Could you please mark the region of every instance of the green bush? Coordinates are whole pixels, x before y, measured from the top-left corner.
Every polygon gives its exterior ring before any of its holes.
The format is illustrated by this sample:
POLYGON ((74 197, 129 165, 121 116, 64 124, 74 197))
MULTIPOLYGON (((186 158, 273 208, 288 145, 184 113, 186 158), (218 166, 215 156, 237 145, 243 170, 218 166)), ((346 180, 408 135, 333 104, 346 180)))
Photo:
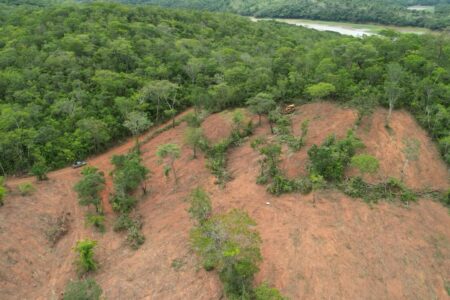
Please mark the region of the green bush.
POLYGON ((4 204, 4 197, 5 197, 7 192, 4 182, 4 177, 0 176, 0 206, 3 206, 4 204))
POLYGON ((133 222, 133 225, 128 228, 127 236, 126 240, 128 244, 132 249, 137 250, 145 241, 145 236, 140 232, 142 225, 140 222, 133 222))
POLYGON ((128 214, 121 214, 116 220, 113 226, 113 230, 116 232, 124 231, 132 226, 133 221, 129 216, 128 214))
POLYGON ((103 172, 100 172, 97 168, 88 166, 89 167, 84 168, 81 173, 83 177, 74 187, 74 188, 78 195, 79 204, 87 206, 92 204, 95 208, 97 213, 102 213, 101 202, 101 197, 100 192, 104 189, 105 185, 105 180, 103 172))
POLYGON ((303 194, 308 194, 312 191, 313 187, 313 185, 310 178, 306 177, 304 177, 294 180, 294 182, 295 190, 298 191, 303 194))
POLYGON ((294 191, 295 189, 295 185, 294 181, 287 179, 283 176, 279 174, 276 174, 272 179, 271 183, 268 185, 267 190, 270 193, 278 196, 285 193, 289 193, 294 191))
POLYGON ((382 182, 377 184, 371 184, 367 183, 360 177, 353 177, 340 184, 339 186, 343 192, 351 197, 357 198, 361 198, 367 202, 377 202, 382 199, 391 200, 397 199, 407 204, 408 203, 417 200, 417 194, 415 193, 398 180, 394 178, 389 178, 386 182, 382 182))
POLYGON ((73 281, 68 283, 65 289, 63 299, 66 300, 99 300, 102 293, 103 292, 100 286, 96 283, 94 279, 89 278, 81 280, 73 281))
POLYGON ((450 190, 447 191, 442 195, 441 200, 442 203, 447 206, 450 207, 450 190))
POLYGON ((362 143, 358 138, 354 136, 353 132, 349 131, 346 138, 338 141, 334 135, 328 137, 321 146, 314 145, 308 150, 308 154, 310 162, 310 172, 323 176, 324 179, 328 181, 338 181, 342 180, 346 168, 357 149, 363 147, 362 143))
POLYGON ((80 273, 87 273, 85 272, 95 271, 97 268, 97 264, 95 260, 94 259, 94 252, 93 250, 98 242, 92 240, 86 239, 88 240, 82 240, 77 242, 75 249, 75 250, 78 254, 77 265, 78 263, 80 273))
POLYGON ((35 176, 36 176, 37 180, 42 181, 47 180, 48 178, 47 174, 50 169, 46 164, 46 163, 42 161, 37 161, 39 162, 35 162, 31 169, 31 174, 35 176))
POLYGON ((105 216, 101 215, 93 214, 88 214, 86 217, 86 222, 91 225, 95 227, 98 231, 103 232, 105 231, 105 223, 104 225, 105 220, 105 216))
POLYGON ((143 225, 139 218, 135 219, 131 218, 128 214, 121 214, 116 220, 112 229, 116 232, 124 231, 127 230, 127 236, 126 241, 129 246, 133 249, 138 249, 145 241, 145 236, 141 233, 142 225, 143 225))
POLYGON ((189 197, 190 207, 188 211, 193 219, 197 220, 198 224, 203 224, 210 216, 212 212, 212 208, 211 201, 207 193, 202 189, 202 188, 198 187, 191 191, 189 197))
POLYGON ((287 298, 283 297, 279 291, 275 288, 271 288, 267 283, 263 283, 254 289, 254 295, 253 299, 256 300, 287 300, 287 298))
POLYGON ((35 191, 35 187, 30 183, 22 183, 24 184, 19 184, 18 188, 20 193, 22 196, 26 196, 31 194, 35 191))
POLYGON ((132 196, 126 195, 120 195, 116 194, 115 196, 114 194, 110 201, 112 205, 113 210, 117 212, 124 213, 129 213, 135 206, 137 202, 136 198, 132 196))
POLYGON ((191 232, 191 242, 194 249, 201 257, 204 265, 208 270, 217 269, 227 295, 231 299, 244 299, 249 296, 252 290, 252 283, 254 276, 258 270, 258 264, 261 260, 260 245, 261 241, 258 233, 251 228, 257 224, 245 213, 238 210, 233 210, 226 214, 214 216, 202 224, 194 228, 191 232))
POLYGON ((356 168, 362 173, 360 174, 366 174, 364 173, 372 174, 376 172, 379 168, 379 161, 374 157, 370 155, 366 154, 362 154, 354 156, 351 159, 351 165, 356 168))

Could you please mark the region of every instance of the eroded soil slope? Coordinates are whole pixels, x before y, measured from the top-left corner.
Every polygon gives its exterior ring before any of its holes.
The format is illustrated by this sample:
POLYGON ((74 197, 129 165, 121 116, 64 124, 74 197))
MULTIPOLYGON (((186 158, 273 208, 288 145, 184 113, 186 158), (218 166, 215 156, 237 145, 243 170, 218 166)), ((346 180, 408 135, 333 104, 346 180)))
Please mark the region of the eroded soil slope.
MULTIPOLYGON (((255 136, 269 134, 270 128, 265 120, 251 138, 229 152, 229 169, 234 179, 223 189, 214 184, 215 180, 206 168, 203 155, 193 161, 191 149, 183 145, 184 123, 151 139, 142 146, 144 164, 153 171, 149 183, 151 192, 140 200, 137 210, 144 222, 145 244, 137 251, 130 250, 124 243, 124 236, 110 230, 115 216, 107 205, 107 196, 112 190, 110 178, 104 201, 107 208, 107 233, 100 234, 85 226, 84 217, 86 209, 78 205, 73 186, 80 177, 79 170, 65 169, 51 173, 49 182, 35 183, 37 190, 32 196, 23 197, 16 192, 18 183, 33 179, 9 180, 8 185, 11 191, 0 211, 0 292, 1 299, 58 299, 67 281, 76 277, 73 247, 77 240, 88 237, 98 240, 96 256, 101 268, 94 275, 108 299, 220 299, 223 293, 215 272, 208 273, 203 270, 189 247, 189 230, 192 226, 187 213, 186 197, 193 187, 200 185, 210 192, 215 212, 223 212, 233 208, 243 208, 257 221, 262 240, 262 252, 264 259, 256 281, 266 280, 292 299, 448 299, 444 285, 450 281, 450 214, 441 204, 423 198, 407 208, 397 203, 381 203, 371 207, 357 199, 350 199, 336 191, 321 191, 316 195, 319 200, 313 206, 312 197, 295 194, 273 197, 266 192, 265 187, 255 183, 259 168, 259 156, 249 145, 255 136), (182 157, 175 163, 181 180, 175 189, 171 178, 167 180, 155 154, 158 145, 170 142, 182 145, 182 157), (52 248, 45 234, 55 218, 69 212, 69 232, 52 248)), ((358 127, 357 132, 368 148, 363 150, 380 159, 381 171, 370 179, 375 181, 386 176, 401 176, 404 160, 402 149, 405 138, 416 138, 420 144, 420 158, 407 164, 403 178, 410 187, 440 189, 449 188, 448 172, 434 145, 410 115, 404 112, 395 112, 391 121, 392 132, 387 132, 384 126, 385 111, 380 109, 358 127)), ((299 107, 293 117, 295 134, 304 118, 310 120, 306 146, 297 153, 284 152, 284 168, 290 177, 304 173, 307 163, 307 149, 314 143, 320 143, 332 132, 342 137, 355 124, 356 112, 328 103, 314 103, 299 107)), ((204 133, 213 141, 226 137, 231 129, 229 114, 210 115, 203 125, 204 133)), ((108 174, 111 170, 110 158, 114 154, 124 153, 134 145, 132 141, 88 161, 108 174)))

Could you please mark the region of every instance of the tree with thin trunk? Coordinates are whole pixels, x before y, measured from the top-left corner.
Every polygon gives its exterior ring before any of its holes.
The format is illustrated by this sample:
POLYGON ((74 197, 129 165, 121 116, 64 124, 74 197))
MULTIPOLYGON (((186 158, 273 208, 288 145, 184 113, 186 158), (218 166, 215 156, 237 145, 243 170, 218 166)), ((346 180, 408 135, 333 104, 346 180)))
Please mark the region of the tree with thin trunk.
POLYGON ((148 84, 144 87, 140 93, 140 97, 139 98, 140 102, 153 102, 156 106, 156 120, 160 122, 160 110, 163 102, 168 102, 175 97, 176 91, 178 89, 178 85, 167 80, 156 80, 158 81, 153 81, 148 84))
POLYGON ((389 106, 389 110, 388 115, 386 119, 386 126, 389 127, 392 112, 398 99, 402 96, 403 90, 400 84, 402 79, 404 75, 404 72, 401 66, 397 63, 389 63, 387 66, 387 77, 384 84, 385 93, 388 100, 389 106))
POLYGON ((405 158, 403 166, 401 172, 401 180, 404 181, 404 178, 407 167, 410 161, 416 161, 419 159, 420 149, 420 143, 421 142, 416 139, 406 139, 403 141, 404 147, 402 150, 403 153, 405 158))
POLYGON ((203 138, 203 132, 201 127, 188 127, 185 133, 185 143, 193 148, 193 158, 196 159, 197 157, 197 150, 200 145, 201 145, 203 138))
POLYGON ((259 116, 259 125, 261 125, 261 119, 262 115, 268 115, 270 111, 271 111, 275 108, 276 104, 271 94, 264 93, 260 93, 255 96, 249 99, 246 103, 251 111, 259 116))
POLYGON ((95 208, 97 213, 102 213, 101 198, 100 192, 104 189, 105 185, 105 180, 103 172, 94 167, 88 166, 82 170, 81 174, 83 175, 82 179, 74 186, 74 188, 78 195, 79 204, 84 206, 93 205, 95 208))
POLYGON ((170 143, 159 146, 156 153, 160 160, 165 163, 164 168, 164 173, 166 177, 168 177, 170 172, 172 171, 176 185, 178 182, 178 180, 176 172, 174 165, 175 160, 180 157, 181 152, 179 146, 176 144, 171 144, 170 143))
POLYGON ((147 129, 152 125, 152 122, 150 121, 145 113, 137 111, 133 111, 133 112, 128 113, 126 119, 124 123, 124 126, 132 133, 135 138, 136 145, 136 149, 138 149, 139 141, 139 135, 147 129))

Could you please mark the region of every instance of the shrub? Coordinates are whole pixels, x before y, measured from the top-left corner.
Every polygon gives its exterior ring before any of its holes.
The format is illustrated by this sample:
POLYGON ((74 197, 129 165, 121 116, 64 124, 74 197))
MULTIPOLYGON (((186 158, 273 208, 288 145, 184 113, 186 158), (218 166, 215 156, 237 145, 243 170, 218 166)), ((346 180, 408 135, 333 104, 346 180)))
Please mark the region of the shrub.
POLYGON ((133 221, 129 216, 128 214, 121 214, 116 220, 114 224, 113 229, 115 232, 119 232, 127 229, 132 226, 133 221))
POLYGON ((135 206, 137 202, 137 201, 134 197, 127 195, 117 195, 117 194, 112 197, 110 202, 111 202, 113 210, 122 213, 129 213, 135 206))
POLYGON ((330 181, 339 181, 343 178, 344 172, 351 159, 354 155, 356 150, 357 149, 363 146, 360 140, 354 136, 353 132, 349 131, 346 138, 338 141, 334 135, 328 137, 324 143, 320 146, 314 145, 308 150, 308 154, 310 162, 310 172, 323 176, 324 179, 330 181))
POLYGON ((69 225, 70 221, 68 213, 64 213, 58 217, 54 219, 50 219, 49 222, 48 227, 45 232, 47 238, 52 246, 56 245, 56 244, 69 230, 69 225))
POLYGON ((201 188, 197 186, 191 193, 189 197, 189 201, 191 205, 189 209, 189 212, 192 218, 196 220, 199 224, 203 224, 210 217, 212 209, 211 201, 207 193, 201 188))
POLYGON ((361 174, 367 174, 365 173, 371 174, 375 173, 379 168, 379 161, 374 157, 370 155, 366 154, 361 154, 359 155, 353 156, 351 159, 351 165, 359 170, 361 174))
POLYGON ((359 177, 353 177, 348 180, 342 185, 343 189, 343 192, 351 197, 357 198, 361 198, 368 197, 367 192, 368 194, 369 186, 368 184, 364 182, 362 178, 358 176, 359 177))
POLYGON ((98 300, 103 292, 100 286, 92 279, 88 278, 82 280, 72 281, 68 283, 65 289, 63 299, 66 300, 98 300))
POLYGON ((449 207, 450 207, 450 189, 444 193, 441 198, 441 202, 445 205, 449 207))
POLYGON ((258 263, 261 261, 260 246, 261 241, 258 233, 251 228, 255 223, 246 213, 238 210, 233 210, 226 214, 214 216, 202 224, 194 228, 191 232, 191 242, 194 249, 202 258, 205 268, 210 269, 214 268, 218 270, 221 280, 224 285, 225 291, 229 298, 242 298, 250 294, 252 287, 251 287, 254 275, 258 270, 258 263))
POLYGON ((77 192, 80 205, 86 205, 84 206, 93 205, 95 208, 97 213, 101 213, 101 199, 100 192, 104 189, 105 185, 105 181, 104 174, 94 167, 87 167, 82 170, 81 174, 83 175, 82 179, 74 186, 75 191, 77 192))
POLYGON ((308 194, 312 191, 313 187, 313 185, 310 179, 311 178, 305 177, 297 179, 294 182, 295 190, 296 190, 303 194, 308 194))
POLYGON ((416 201, 418 195, 406 187, 403 183, 397 179, 393 178, 389 178, 386 182, 379 183, 374 185, 367 183, 360 177, 354 177, 347 180, 341 184, 339 186, 343 192, 351 197, 363 198, 367 202, 378 202, 378 200, 383 199, 391 200, 398 199, 407 204, 412 201, 416 201))
POLYGON ((254 300, 287 300, 287 298, 283 297, 279 291, 275 288, 271 288, 267 283, 263 283, 254 289, 254 300))
POLYGON ((105 217, 102 215, 92 214, 90 214, 86 216, 86 222, 94 227, 101 232, 104 232, 105 230, 105 224, 104 226, 105 217))
POLYGON ((168 144, 160 145, 157 150, 156 155, 160 158, 160 162, 163 162, 165 160, 164 172, 166 176, 168 176, 170 170, 173 173, 175 182, 177 184, 178 180, 176 172, 174 165, 175 160, 179 158, 181 154, 181 150, 177 144, 168 144))
POLYGON ((38 161, 36 162, 35 162, 31 169, 31 174, 35 176, 36 176, 37 180, 41 181, 45 180, 49 179, 48 178, 47 174, 50 169, 46 164, 44 161, 38 161))
POLYGON ((19 191, 22 196, 26 196, 31 194, 35 191, 35 187, 30 183, 23 183, 18 186, 19 191))
POLYGON ((294 182, 290 180, 279 174, 277 174, 272 178, 272 182, 268 185, 267 190, 270 193, 278 196, 284 193, 289 193, 294 191, 294 182))
POLYGON ((117 232, 127 230, 127 236, 126 241, 129 246, 133 249, 138 249, 145 241, 145 237, 140 231, 142 227, 142 223, 139 218, 135 219, 131 218, 128 214, 122 214, 117 218, 112 230, 117 232))
POLYGON ((128 232, 126 240, 128 244, 131 248, 135 250, 139 248, 145 241, 145 236, 141 233, 140 228, 141 230, 142 224, 139 222, 133 222, 131 226, 128 228, 128 232))
MULTIPOLYGON (((112 162, 115 166, 115 170, 113 172, 113 177, 114 187, 116 195, 122 196, 130 193, 137 189, 147 179, 150 172, 146 167, 142 165, 139 155, 135 152, 125 155, 115 156, 112 158, 112 162)), ((145 190, 145 187, 142 188, 145 190)))
POLYGON ((0 176, 0 206, 3 206, 4 204, 4 198, 6 194, 7 190, 6 192, 6 187, 4 185, 4 177, 0 176))
POLYGON ((97 264, 93 258, 94 254, 93 250, 97 243, 96 241, 90 240, 86 239, 88 240, 82 240, 77 242, 75 249, 79 256, 77 261, 79 268, 80 273, 85 273, 91 271, 95 271, 97 268, 97 264))

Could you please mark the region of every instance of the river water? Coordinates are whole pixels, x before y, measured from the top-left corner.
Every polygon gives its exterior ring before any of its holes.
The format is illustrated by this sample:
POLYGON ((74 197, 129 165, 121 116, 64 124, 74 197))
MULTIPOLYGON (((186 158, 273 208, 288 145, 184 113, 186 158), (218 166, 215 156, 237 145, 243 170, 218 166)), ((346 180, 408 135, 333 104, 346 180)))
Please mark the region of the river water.
POLYGON ((357 37, 361 37, 365 36, 376 35, 380 31, 384 29, 390 29, 401 32, 406 33, 413 33, 420 34, 425 33, 430 31, 424 28, 408 27, 402 27, 382 25, 364 24, 351 23, 337 22, 319 21, 303 19, 258 19, 251 17, 250 19, 253 21, 266 20, 274 20, 280 22, 287 23, 292 25, 301 26, 321 31, 329 31, 336 32, 341 34, 346 35, 357 37))

